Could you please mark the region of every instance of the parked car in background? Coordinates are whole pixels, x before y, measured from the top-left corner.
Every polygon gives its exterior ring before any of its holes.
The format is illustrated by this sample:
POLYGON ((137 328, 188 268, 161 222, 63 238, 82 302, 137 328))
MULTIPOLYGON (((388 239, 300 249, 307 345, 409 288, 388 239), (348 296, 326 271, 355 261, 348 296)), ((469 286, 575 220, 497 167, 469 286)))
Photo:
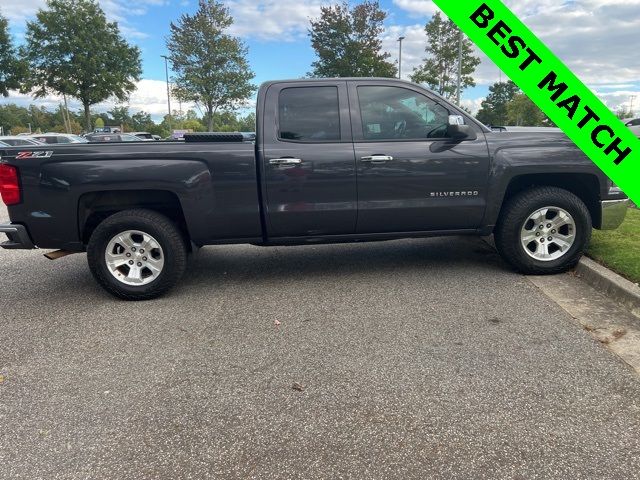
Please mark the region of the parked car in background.
POLYGON ((97 134, 87 134, 84 138, 90 142, 94 143, 97 142, 103 143, 108 142, 108 143, 115 142, 138 142, 145 141, 136 136, 129 134, 117 133, 119 134, 97 134))
POLYGON ((637 118, 633 119, 627 119, 622 121, 625 123, 625 125, 630 127, 633 126, 640 126, 640 118, 637 118))
POLYGON ((45 133, 43 134, 35 134, 30 137, 42 143, 49 144, 69 144, 84 143, 88 143, 88 141, 82 137, 77 135, 72 134, 54 133, 45 133))
POLYGON ((12 146, 40 145, 43 145, 43 142, 38 141, 32 138, 27 137, 23 136, 5 136, 1 137, 0 136, 0 140, 5 144, 12 146))
POLYGON ((158 139, 154 138, 155 136, 148 132, 131 132, 130 134, 139 138, 140 140, 145 141, 155 141, 158 139))
POLYGON ((1 141, 0 142, 0 146, 9 146, 8 144, 4 143, 1 141))
POLYGON ((98 127, 94 129, 93 133, 109 133, 113 134, 122 132, 121 131, 121 127, 119 126, 106 126, 102 127, 98 127))

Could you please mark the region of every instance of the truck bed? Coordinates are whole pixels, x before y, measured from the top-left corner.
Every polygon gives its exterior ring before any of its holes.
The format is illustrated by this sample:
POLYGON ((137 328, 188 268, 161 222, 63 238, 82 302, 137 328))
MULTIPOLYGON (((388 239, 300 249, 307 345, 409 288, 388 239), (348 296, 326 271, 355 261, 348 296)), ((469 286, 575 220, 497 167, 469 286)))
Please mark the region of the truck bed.
POLYGON ((19 168, 24 200, 19 204, 8 208, 13 223, 28 223, 33 242, 40 247, 81 250, 82 226, 92 212, 91 205, 96 196, 107 195, 111 191, 138 193, 143 191, 150 202, 154 201, 153 191, 173 192, 183 212, 190 237, 195 244, 216 243, 217 239, 235 239, 246 242, 260 241, 262 235, 260 215, 255 146, 252 142, 139 142, 92 144, 48 145, 33 147, 13 147, 0 149, 2 161, 19 168), (76 209, 79 215, 71 215, 76 209))

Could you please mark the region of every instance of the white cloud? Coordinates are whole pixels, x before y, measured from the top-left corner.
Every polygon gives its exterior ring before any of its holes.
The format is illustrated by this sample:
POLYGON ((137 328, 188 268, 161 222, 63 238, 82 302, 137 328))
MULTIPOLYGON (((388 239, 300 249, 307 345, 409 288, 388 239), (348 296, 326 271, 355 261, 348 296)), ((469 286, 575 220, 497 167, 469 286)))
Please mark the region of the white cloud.
MULTIPOLYGON (((125 37, 132 38, 144 38, 148 35, 140 31, 131 25, 129 17, 146 15, 150 6, 159 6, 168 4, 168 0, 136 0, 133 3, 126 0, 102 0, 98 3, 104 11, 110 21, 117 21, 125 37)), ((10 20, 17 23, 22 23, 34 16, 39 9, 45 7, 45 0, 2 0, 2 5, 0 5, 0 12, 10 20)))
POLYGON ((428 0, 393 0, 393 3, 400 8, 408 12, 414 16, 430 16, 440 9, 432 1, 428 0))
POLYGON ((464 99, 466 98, 461 99, 461 103, 463 107, 467 108, 474 115, 476 115, 478 111, 479 111, 481 107, 481 103, 485 100, 485 97, 479 97, 481 98, 469 99, 464 99))
POLYGON ((405 37, 402 43, 402 79, 408 79, 414 68, 420 64, 425 55, 426 37, 424 29, 424 25, 418 24, 407 26, 392 26, 387 28, 382 37, 382 48, 391 55, 390 60, 397 63, 399 52, 399 44, 398 39, 401 35, 405 37))
POLYGON ((232 34, 248 38, 255 38, 267 41, 280 42, 287 42, 296 40, 305 35, 309 26, 309 19, 318 17, 320 13, 320 7, 328 1, 314 0, 301 1, 293 0, 231 0, 224 3, 229 7, 235 22, 229 30, 232 34))
MULTIPOLYGON (((591 84, 640 82, 640 57, 637 53, 637 36, 640 29, 640 0, 578 0, 570 1, 548 0, 506 0, 506 3, 584 82, 591 84)), ((396 5, 413 14, 422 14, 426 22, 435 9, 431 0, 393 0, 396 5)), ((475 75, 479 84, 491 84, 499 79, 499 70, 484 54, 480 54, 483 61, 475 75)))

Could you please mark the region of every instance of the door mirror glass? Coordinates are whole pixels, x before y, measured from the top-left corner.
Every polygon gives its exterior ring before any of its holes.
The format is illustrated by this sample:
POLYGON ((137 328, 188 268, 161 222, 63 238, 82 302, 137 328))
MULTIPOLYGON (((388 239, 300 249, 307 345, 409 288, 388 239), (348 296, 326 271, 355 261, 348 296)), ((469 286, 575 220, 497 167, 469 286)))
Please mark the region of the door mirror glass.
POLYGON ((448 120, 448 124, 451 125, 463 125, 465 124, 464 119, 465 118, 460 115, 449 115, 448 120))

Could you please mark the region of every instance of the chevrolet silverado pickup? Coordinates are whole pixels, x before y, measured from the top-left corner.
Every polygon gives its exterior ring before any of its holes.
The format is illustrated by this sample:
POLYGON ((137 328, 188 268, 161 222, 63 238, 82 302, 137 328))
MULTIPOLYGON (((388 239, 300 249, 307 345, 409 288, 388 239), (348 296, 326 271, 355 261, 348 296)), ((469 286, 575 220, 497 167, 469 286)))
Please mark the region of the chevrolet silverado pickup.
POLYGON ((57 248, 61 253, 86 252, 92 276, 111 294, 129 301, 154 298, 170 290, 185 271, 188 254, 198 247, 217 244, 296 245, 323 242, 373 241, 443 235, 494 235, 497 248, 506 261, 522 273, 543 274, 563 272, 576 264, 589 242, 592 228, 607 229, 619 227, 626 213, 627 197, 560 131, 493 132, 464 111, 418 85, 395 79, 356 78, 352 79, 311 79, 263 83, 258 93, 256 136, 252 142, 240 134, 192 134, 180 142, 140 142, 0 147, 0 190, 11 220, 0 229, 9 238, 0 245, 6 249, 57 248))

